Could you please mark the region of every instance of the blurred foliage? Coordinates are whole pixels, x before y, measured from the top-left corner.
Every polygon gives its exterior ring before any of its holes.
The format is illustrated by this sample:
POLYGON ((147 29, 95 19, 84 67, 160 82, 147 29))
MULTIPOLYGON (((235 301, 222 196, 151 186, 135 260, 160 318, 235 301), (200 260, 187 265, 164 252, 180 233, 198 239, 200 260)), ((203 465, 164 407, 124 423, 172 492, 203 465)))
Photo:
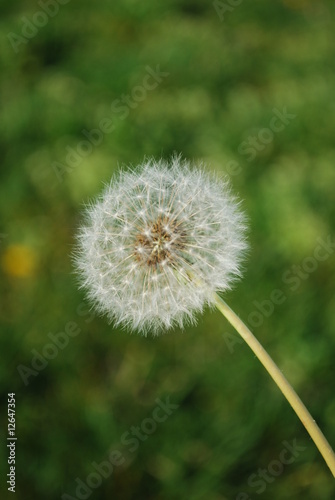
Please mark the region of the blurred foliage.
MULTIPOLYGON (((243 281, 225 298, 247 322, 262 301, 269 300, 274 289, 281 290, 286 300, 273 306, 273 313, 260 315, 254 330, 297 390, 331 443, 335 444, 334 358, 335 352, 334 248, 307 273, 319 240, 334 235, 335 152, 334 147, 335 109, 334 2, 305 0, 244 0, 220 16, 211 1, 172 0, 144 2, 129 0, 65 2, 32 37, 14 43, 33 20, 43 25, 40 2, 1 0, 1 116, 0 249, 2 308, 0 383, 2 392, 1 435, 6 438, 6 394, 15 391, 17 404, 17 499, 60 499, 65 492, 75 498, 76 477, 84 481, 94 470, 92 463, 106 461, 112 450, 126 451, 120 437, 152 415, 158 399, 180 405, 127 459, 90 495, 95 499, 198 500, 269 499, 335 499, 335 490, 330 473, 302 425, 249 349, 237 340, 233 331, 218 312, 205 311, 197 326, 156 338, 131 336, 110 326, 104 318, 93 317, 73 274, 70 255, 83 204, 96 195, 120 165, 138 164, 145 156, 168 157, 176 151, 191 159, 206 161, 211 169, 230 175, 234 190, 239 193, 250 221, 250 251, 243 281), (53 334, 64 331, 71 321, 80 332, 39 371, 29 375, 26 386, 17 366, 30 367, 35 353, 42 353, 53 334), (113 119, 114 130, 75 165, 66 164, 67 148, 77 151, 85 130, 92 131, 105 118, 113 119), (271 474, 261 494, 250 478, 279 458, 285 442, 295 441, 305 449, 278 475, 271 474), (133 100, 125 118, 110 105, 141 86, 149 67, 169 74, 140 101, 133 100), (279 132, 262 134, 265 140, 251 161, 240 145, 269 126, 276 110, 297 115, 279 132)), ((1 498, 12 498, 6 490, 7 449, 1 444, 1 498)))

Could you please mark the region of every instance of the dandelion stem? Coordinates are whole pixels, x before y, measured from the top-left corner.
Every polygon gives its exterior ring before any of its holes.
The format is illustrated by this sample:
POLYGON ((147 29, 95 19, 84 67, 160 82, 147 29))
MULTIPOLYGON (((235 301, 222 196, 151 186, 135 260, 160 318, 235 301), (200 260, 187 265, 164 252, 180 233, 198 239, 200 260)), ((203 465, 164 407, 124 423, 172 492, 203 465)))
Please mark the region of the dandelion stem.
POLYGON ((313 418, 297 394, 278 367, 263 347, 244 323, 224 301, 218 294, 214 293, 214 298, 215 304, 218 309, 232 325, 249 346, 271 376, 298 416, 316 445, 325 460, 335 478, 335 456, 333 450, 313 418))

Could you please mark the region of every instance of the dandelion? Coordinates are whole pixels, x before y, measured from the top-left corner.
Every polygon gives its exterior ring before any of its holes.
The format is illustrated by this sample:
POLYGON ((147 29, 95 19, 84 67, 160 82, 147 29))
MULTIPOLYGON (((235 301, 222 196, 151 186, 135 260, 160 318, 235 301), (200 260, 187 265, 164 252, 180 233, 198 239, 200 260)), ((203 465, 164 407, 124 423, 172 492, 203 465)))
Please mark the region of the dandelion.
POLYGON ((181 327, 186 323, 195 321, 195 312, 202 310, 205 305, 214 305, 213 292, 227 290, 240 272, 240 261, 246 246, 244 235, 245 229, 244 217, 226 182, 206 173, 203 168, 191 168, 189 164, 175 156, 171 163, 150 161, 130 172, 122 172, 117 179, 113 179, 100 198, 87 212, 87 222, 79 236, 79 249, 77 261, 84 287, 100 312, 105 313, 117 324, 127 325, 132 330, 157 334, 177 325, 181 327), (199 281, 195 287, 193 275, 199 281))
POLYGON ((206 172, 204 167, 191 167, 189 163, 175 156, 171 162, 149 160, 132 171, 121 172, 106 188, 101 197, 86 210, 86 221, 79 234, 75 261, 83 286, 99 312, 105 313, 117 324, 122 324, 137 332, 158 334, 172 327, 195 321, 195 313, 202 311, 205 306, 216 306, 243 338, 266 369, 295 411, 307 430, 335 477, 335 455, 325 437, 301 400, 275 363, 245 324, 217 293, 228 289, 240 273, 241 260, 247 247, 245 239, 245 219, 236 199, 231 193, 228 183, 206 172))

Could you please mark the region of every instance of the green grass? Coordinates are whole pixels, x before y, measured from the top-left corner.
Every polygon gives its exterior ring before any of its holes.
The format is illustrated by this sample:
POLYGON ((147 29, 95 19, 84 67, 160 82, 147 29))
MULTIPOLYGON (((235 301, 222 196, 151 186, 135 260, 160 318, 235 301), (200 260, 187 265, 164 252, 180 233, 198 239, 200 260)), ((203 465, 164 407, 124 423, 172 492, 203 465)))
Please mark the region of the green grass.
MULTIPOLYGON (((244 279, 224 298, 249 325, 290 380, 331 443, 335 445, 334 357, 335 353, 334 251, 326 250, 313 271, 305 271, 321 239, 334 235, 335 128, 333 31, 335 8, 333 2, 244 0, 221 21, 211 2, 178 0, 143 2, 128 0, 67 2, 32 38, 13 49, 7 35, 11 32, 21 36, 24 16, 30 21, 41 8, 36 2, 3 0, 0 25, 1 89, 1 150, 0 206, 2 217, 0 245, 2 308, 0 382, 2 394, 16 392, 17 459, 16 468, 16 499, 60 499, 64 492, 75 497, 76 477, 84 481, 94 470, 92 463, 106 461, 113 450, 119 450, 125 460, 90 496, 95 499, 217 500, 334 498, 335 490, 330 473, 297 417, 246 345, 226 342, 234 332, 218 312, 206 311, 196 326, 154 339, 128 335, 89 313, 89 305, 77 287, 70 256, 83 205, 98 194, 120 165, 136 165, 146 156, 167 158, 176 151, 191 159, 206 161, 211 169, 230 176, 234 190, 239 193, 250 222, 250 254, 245 264, 244 279), (26 386, 16 367, 23 365, 31 369, 34 348, 40 353, 50 341, 48 334, 62 332, 73 321, 81 331, 42 369, 30 375, 26 386), (153 414, 157 397, 164 402, 167 396, 178 408, 131 452, 120 438, 153 414), (67 147, 76 150, 85 130, 95 129, 106 118, 112 119, 116 128, 74 166, 66 163, 67 147), (296 115, 269 143, 257 142, 259 150, 252 161, 240 145, 271 125, 275 109, 283 111, 296 115), (111 105, 143 84, 149 67, 169 74, 139 102, 132 100, 133 108, 112 113, 111 105), (280 456, 285 444, 295 441, 305 449, 277 475, 256 484, 256 476, 280 456), (258 302, 269 300, 274 289, 282 290, 285 300, 252 326, 258 302)), ((1 445, 1 488, 6 499, 7 449, 1 445)), ((0 416, 3 438, 7 435, 6 403, 0 416)))

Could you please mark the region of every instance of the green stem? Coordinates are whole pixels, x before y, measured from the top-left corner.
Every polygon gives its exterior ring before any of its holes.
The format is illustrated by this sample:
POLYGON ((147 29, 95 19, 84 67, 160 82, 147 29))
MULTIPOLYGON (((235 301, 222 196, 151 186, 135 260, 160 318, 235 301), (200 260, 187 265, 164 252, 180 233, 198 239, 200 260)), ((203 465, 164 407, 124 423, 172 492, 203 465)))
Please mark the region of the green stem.
POLYGON ((249 346, 271 376, 298 416, 324 458, 334 477, 335 477, 335 456, 331 447, 322 432, 299 397, 278 367, 249 329, 227 304, 215 293, 214 296, 214 302, 219 311, 224 315, 249 346))

